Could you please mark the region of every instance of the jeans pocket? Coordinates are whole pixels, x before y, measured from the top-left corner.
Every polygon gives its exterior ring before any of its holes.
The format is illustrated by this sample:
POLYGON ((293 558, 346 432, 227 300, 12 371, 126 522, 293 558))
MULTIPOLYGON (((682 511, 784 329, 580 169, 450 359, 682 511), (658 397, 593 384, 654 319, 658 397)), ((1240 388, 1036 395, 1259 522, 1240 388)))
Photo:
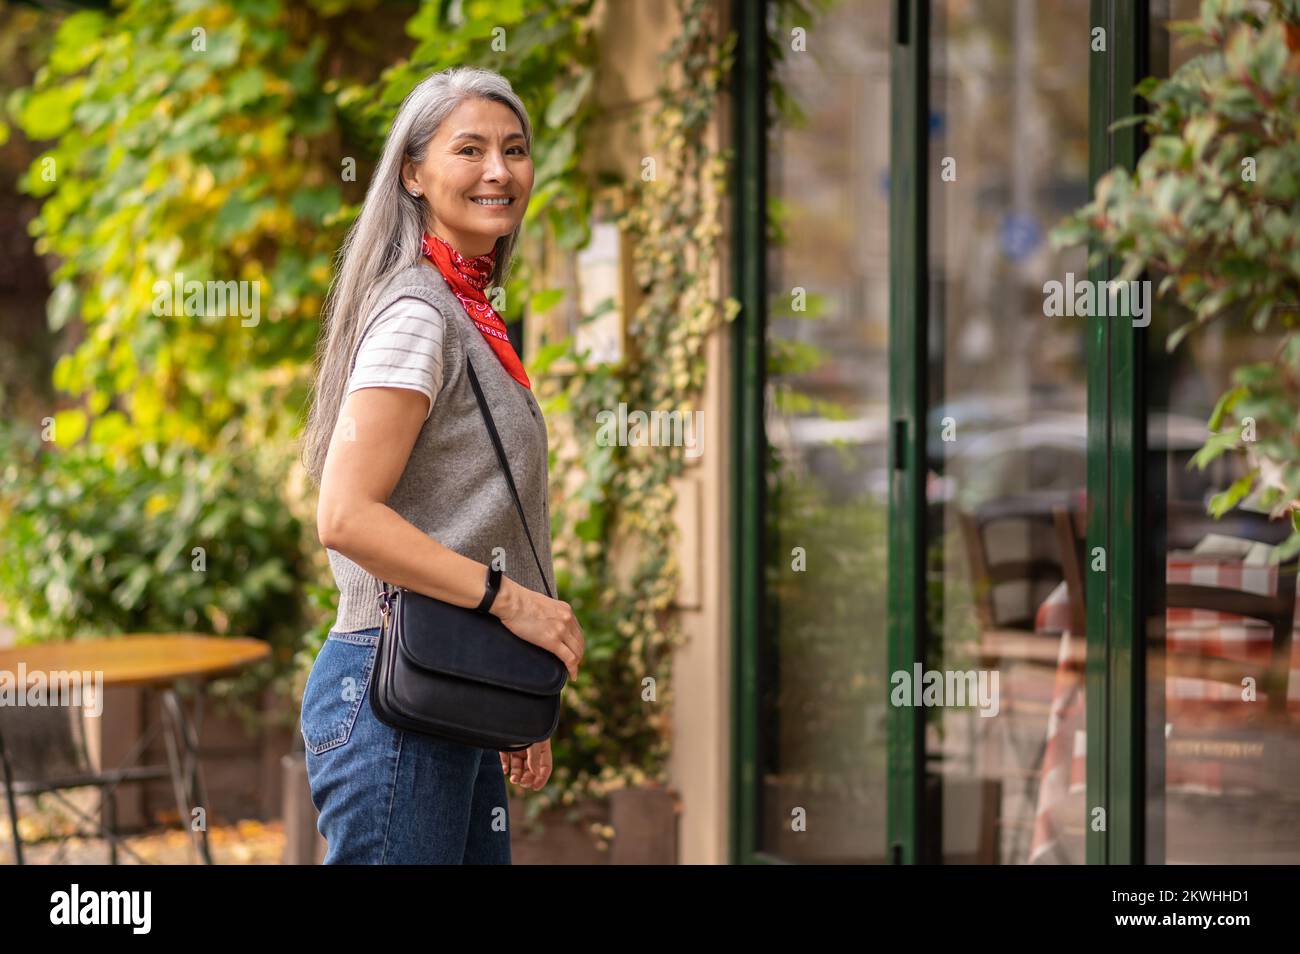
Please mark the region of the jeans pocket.
POLYGON ((346 744, 351 735, 362 705, 366 704, 366 692, 378 649, 378 636, 364 633, 331 633, 314 662, 304 690, 300 722, 300 730, 307 750, 314 756, 346 744))

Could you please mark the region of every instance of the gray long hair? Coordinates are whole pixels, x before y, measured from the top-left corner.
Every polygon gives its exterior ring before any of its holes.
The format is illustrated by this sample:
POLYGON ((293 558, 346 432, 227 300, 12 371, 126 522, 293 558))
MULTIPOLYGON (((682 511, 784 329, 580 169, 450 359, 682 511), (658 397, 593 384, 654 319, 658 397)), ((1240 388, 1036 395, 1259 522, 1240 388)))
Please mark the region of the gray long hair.
MULTIPOLYGON (((400 176, 404 161, 423 162, 429 143, 446 117, 468 98, 496 101, 510 108, 518 116, 530 154, 532 149, 532 129, 525 106, 506 79, 496 72, 476 67, 455 67, 430 75, 411 90, 397 112, 359 214, 348 233, 338 255, 336 276, 324 301, 311 406, 303 438, 303 462, 307 475, 318 485, 349 377, 351 360, 364 329, 362 325, 388 281, 395 273, 420 261, 422 236, 426 227, 425 200, 408 194, 400 176)), ((495 264, 490 286, 504 286, 519 233, 519 229, 497 240, 495 264)))

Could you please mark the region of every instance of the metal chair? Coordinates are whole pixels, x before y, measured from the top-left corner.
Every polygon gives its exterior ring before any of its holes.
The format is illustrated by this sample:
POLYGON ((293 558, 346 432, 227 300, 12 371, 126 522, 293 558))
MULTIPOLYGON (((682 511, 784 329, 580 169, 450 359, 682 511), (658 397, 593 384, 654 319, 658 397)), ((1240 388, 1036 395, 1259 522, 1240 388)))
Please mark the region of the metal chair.
MULTIPOLYGON (((0 706, 0 764, 17 865, 24 864, 17 800, 21 795, 36 798, 50 793, 80 818, 91 822, 109 844, 109 864, 117 864, 119 846, 143 863, 144 859, 123 842, 117 831, 115 793, 118 785, 170 778, 167 766, 146 766, 107 770, 96 770, 88 754, 81 708, 65 706, 40 706, 22 707, 0 706), (100 819, 94 819, 62 794, 66 790, 91 786, 100 789, 100 819)), ((62 858, 69 835, 59 837, 60 847, 54 861, 62 858)), ((146 737, 138 747, 136 754, 149 741, 146 737)))
POLYGON ((1059 556, 1053 553, 1044 556, 1032 555, 1020 558, 1000 558, 988 540, 990 528, 996 525, 1014 525, 1022 529, 1028 544, 1049 539, 1053 527, 1050 505, 1040 500, 1022 500, 1017 497, 988 502, 974 511, 959 510, 957 516, 969 564, 976 612, 982 629, 1020 630, 1029 633, 1034 632, 1034 610, 1043 591, 1060 583, 1063 578, 1063 569, 1059 556), (1018 583, 1029 586, 1026 614, 1021 617, 1000 620, 996 607, 995 593, 1001 587, 1018 583))
MULTIPOLYGON (((1046 593, 1066 579, 1066 561, 1056 549, 1054 513, 1065 495, 1009 496, 986 502, 973 511, 961 510, 957 516, 970 570, 972 596, 981 631, 980 654, 981 665, 1002 670, 1008 663, 1026 667, 1025 674, 1055 670, 1058 638, 1055 634, 1043 635, 1035 631, 1036 610, 1046 593), (999 615, 996 597, 999 588, 1016 584, 1024 585, 1026 601, 1023 615, 999 615), (1020 546, 998 545, 994 527, 1012 535, 1020 546)), ((1037 771, 1027 768, 1021 778, 1013 774, 985 780, 992 787, 985 795, 997 801, 983 803, 985 833, 980 854, 985 864, 999 855, 998 832, 1011 823, 1001 815, 1002 788, 1023 783, 1022 797, 1029 805, 1037 771)), ((1022 766, 1037 766, 1045 743, 1034 742, 1027 753, 1010 734, 1006 741, 1022 766)), ((1005 702, 1003 712, 1009 716, 1015 711, 1029 717, 1047 719, 1047 709, 1025 700, 1005 702)), ((1028 833, 1015 832, 1010 855, 1017 858, 1020 842, 1028 833)))

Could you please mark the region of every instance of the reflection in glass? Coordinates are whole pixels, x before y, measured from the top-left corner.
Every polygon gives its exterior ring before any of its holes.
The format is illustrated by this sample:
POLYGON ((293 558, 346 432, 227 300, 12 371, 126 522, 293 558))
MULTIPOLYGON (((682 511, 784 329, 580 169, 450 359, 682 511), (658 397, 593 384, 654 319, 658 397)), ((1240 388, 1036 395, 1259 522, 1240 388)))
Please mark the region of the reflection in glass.
POLYGON ((1083 318, 1047 315, 1045 283, 1087 279, 1084 250, 1054 251, 1046 233, 1088 194, 1088 45, 1089 5, 1071 0, 936 0, 931 5, 929 295, 930 382, 927 546, 930 569, 925 665, 944 676, 943 705, 926 707, 926 807, 921 860, 934 863, 1083 863, 1083 714, 1082 634, 1074 622, 1081 605, 1079 528, 1086 484, 1086 356, 1083 318), (965 679, 967 698, 955 695, 965 679))
MULTIPOLYGON (((1287 519, 1270 520, 1249 497, 1219 520, 1206 516, 1208 499, 1246 471, 1246 454, 1224 456, 1204 475, 1186 465, 1208 433, 1206 425, 1218 397, 1230 387, 1233 370, 1249 363, 1276 361, 1279 335, 1254 331, 1244 316, 1231 314, 1188 336, 1170 355, 1165 347, 1170 333, 1191 318, 1163 299, 1154 310, 1146 364, 1150 385, 1149 441, 1167 449, 1155 462, 1147 504, 1154 522, 1146 564, 1165 570, 1156 577, 1147 640, 1146 862, 1150 863, 1293 864, 1300 861, 1300 659, 1295 638, 1296 563, 1273 564, 1271 548, 1290 534, 1287 519), (1168 429, 1177 421, 1195 422, 1192 442, 1174 441, 1168 429)), ((1170 37, 1166 23, 1198 16, 1194 0, 1164 0, 1152 4, 1152 67, 1164 76, 1199 52, 1170 37)))
POLYGON ((785 52, 773 71, 793 107, 777 116, 769 133, 769 286, 767 431, 770 453, 767 489, 767 605, 761 673, 760 850, 797 862, 884 862, 885 857, 887 654, 885 636, 887 503, 889 22, 877 0, 838 3, 809 29, 806 53, 789 50, 790 23, 771 23, 772 36, 785 52))

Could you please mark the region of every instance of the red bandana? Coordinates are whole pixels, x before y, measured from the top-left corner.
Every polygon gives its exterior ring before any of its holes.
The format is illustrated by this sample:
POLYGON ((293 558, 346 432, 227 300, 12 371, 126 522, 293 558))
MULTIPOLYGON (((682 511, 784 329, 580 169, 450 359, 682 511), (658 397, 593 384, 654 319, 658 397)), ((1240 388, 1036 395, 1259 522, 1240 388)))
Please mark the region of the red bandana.
POLYGON ((509 339, 505 323, 487 300, 483 290, 489 285, 495 260, 495 250, 484 255, 472 257, 463 256, 444 240, 426 232, 422 238, 422 252, 439 270, 509 374, 522 385, 532 389, 521 361, 509 339))

